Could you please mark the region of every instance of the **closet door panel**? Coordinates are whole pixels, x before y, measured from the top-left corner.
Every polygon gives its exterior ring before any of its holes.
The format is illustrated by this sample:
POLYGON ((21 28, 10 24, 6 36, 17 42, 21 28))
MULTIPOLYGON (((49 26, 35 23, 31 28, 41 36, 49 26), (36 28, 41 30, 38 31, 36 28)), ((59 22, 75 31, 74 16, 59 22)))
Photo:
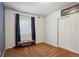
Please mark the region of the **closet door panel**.
POLYGON ((70 18, 72 19, 72 20, 71 33, 71 39, 72 43, 71 41, 72 46, 72 50, 78 53, 79 53, 79 12, 77 13, 72 14, 70 18))
POLYGON ((70 33, 71 31, 71 27, 70 29, 71 25, 70 22, 71 24, 71 19, 68 17, 66 17, 59 20, 59 46, 66 49, 70 49, 71 47, 71 39, 70 41, 71 37, 70 33))
POLYGON ((79 12, 69 15, 68 16, 70 17, 61 18, 59 21, 59 47, 61 47, 72 51, 75 52, 79 53, 79 12))
POLYGON ((71 23, 71 28, 70 26, 71 30, 70 34, 71 36, 71 40, 70 38, 71 42, 71 46, 70 50, 73 51, 75 51, 74 47, 75 49, 76 47, 76 43, 75 45, 76 41, 76 24, 75 15, 73 14, 70 15, 71 23))

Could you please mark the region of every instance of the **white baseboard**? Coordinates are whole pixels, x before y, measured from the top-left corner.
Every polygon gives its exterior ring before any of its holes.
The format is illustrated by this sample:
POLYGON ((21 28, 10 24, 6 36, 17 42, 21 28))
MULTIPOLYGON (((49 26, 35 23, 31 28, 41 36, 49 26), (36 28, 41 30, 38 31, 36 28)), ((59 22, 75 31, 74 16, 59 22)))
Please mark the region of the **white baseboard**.
POLYGON ((53 46, 58 47, 57 45, 46 42, 44 43, 46 43, 53 46))
POLYGON ((0 57, 1 55, 1 50, 0 52, 0 57))
POLYGON ((1 57, 4 57, 5 49, 4 50, 1 57))
POLYGON ((62 47, 59 46, 59 48, 61 48, 69 51, 75 53, 79 54, 79 52, 75 51, 76 50, 69 49, 62 47))
MULTIPOLYGON (((74 53, 75 53, 79 54, 79 52, 75 51, 71 49, 67 49, 59 46, 60 48, 65 49, 74 53)), ((53 46, 58 47, 57 45, 51 44, 47 42, 46 43, 53 46)))

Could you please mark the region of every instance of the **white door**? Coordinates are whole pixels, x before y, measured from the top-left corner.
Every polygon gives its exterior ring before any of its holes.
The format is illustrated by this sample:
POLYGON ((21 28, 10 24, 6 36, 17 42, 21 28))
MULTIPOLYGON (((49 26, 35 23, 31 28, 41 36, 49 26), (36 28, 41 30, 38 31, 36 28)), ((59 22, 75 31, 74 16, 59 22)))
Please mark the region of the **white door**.
POLYGON ((75 14, 70 15, 70 19, 72 19, 71 28, 71 43, 72 51, 79 53, 79 12, 77 13, 73 13, 75 14))
POLYGON ((59 21, 59 46, 66 49, 70 49, 71 47, 71 39, 70 41, 71 37, 70 33, 71 31, 71 26, 70 22, 71 24, 71 19, 68 18, 70 17, 64 17, 66 18, 61 18, 59 21))
POLYGON ((77 13, 72 14, 67 17, 62 17, 64 18, 59 19, 59 46, 66 49, 79 53, 79 12, 77 13))

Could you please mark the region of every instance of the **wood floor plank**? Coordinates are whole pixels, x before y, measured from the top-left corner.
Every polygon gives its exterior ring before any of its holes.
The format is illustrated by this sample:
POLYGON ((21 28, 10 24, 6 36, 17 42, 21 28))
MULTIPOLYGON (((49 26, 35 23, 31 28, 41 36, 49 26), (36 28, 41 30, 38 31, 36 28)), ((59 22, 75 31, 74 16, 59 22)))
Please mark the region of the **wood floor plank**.
POLYGON ((37 44, 34 46, 25 47, 21 48, 15 48, 7 49, 4 54, 4 57, 78 57, 79 55, 79 54, 77 54, 65 49, 53 46, 46 43, 41 43, 37 44))

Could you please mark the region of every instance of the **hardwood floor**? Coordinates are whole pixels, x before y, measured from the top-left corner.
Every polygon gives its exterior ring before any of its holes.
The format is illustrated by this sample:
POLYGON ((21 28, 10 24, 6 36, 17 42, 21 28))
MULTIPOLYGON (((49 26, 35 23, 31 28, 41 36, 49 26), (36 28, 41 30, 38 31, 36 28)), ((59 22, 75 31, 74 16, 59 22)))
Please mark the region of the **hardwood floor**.
POLYGON ((34 46, 25 47, 21 48, 15 48, 7 49, 4 54, 5 57, 75 57, 79 56, 79 54, 74 53, 64 49, 53 46, 50 45, 46 43, 40 43, 38 44, 37 44, 34 46))

